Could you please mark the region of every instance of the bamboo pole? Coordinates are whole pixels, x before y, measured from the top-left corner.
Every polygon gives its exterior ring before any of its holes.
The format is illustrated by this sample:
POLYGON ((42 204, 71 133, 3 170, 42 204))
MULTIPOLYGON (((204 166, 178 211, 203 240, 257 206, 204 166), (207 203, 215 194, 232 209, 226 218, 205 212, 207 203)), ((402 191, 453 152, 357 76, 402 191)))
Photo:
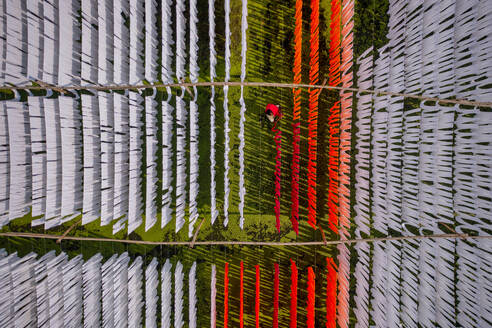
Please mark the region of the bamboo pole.
MULTIPOLYGON (((340 240, 320 241, 294 242, 270 242, 266 241, 262 242, 254 241, 170 241, 148 241, 106 238, 67 236, 63 238, 66 240, 87 241, 110 242, 115 242, 131 244, 157 245, 180 246, 200 245, 204 246, 211 245, 222 245, 265 246, 321 246, 343 244, 351 244, 364 242, 369 243, 388 241, 407 240, 448 238, 457 239, 491 239, 492 235, 473 236, 466 234, 436 234, 434 235, 422 235, 404 236, 392 237, 370 238, 362 239, 340 240)), ((61 235, 16 232, 5 232, 0 234, 0 237, 21 237, 26 238, 59 239, 61 235)))
POLYGON ((80 86, 76 85, 68 86, 53 86, 49 85, 39 86, 0 86, 0 90, 55 90, 59 89, 64 91, 77 90, 111 91, 114 90, 133 90, 153 88, 182 87, 200 87, 223 86, 240 87, 238 86, 253 87, 292 88, 308 88, 334 90, 340 90, 352 92, 368 93, 376 95, 383 95, 417 99, 423 101, 431 101, 443 104, 454 104, 483 107, 492 107, 492 102, 483 102, 464 99, 443 99, 435 97, 429 97, 420 95, 392 92, 375 89, 366 89, 350 87, 344 87, 324 85, 318 85, 268 82, 205 82, 189 83, 186 82, 182 83, 160 84, 147 85, 145 84, 133 85, 92 85, 80 86))

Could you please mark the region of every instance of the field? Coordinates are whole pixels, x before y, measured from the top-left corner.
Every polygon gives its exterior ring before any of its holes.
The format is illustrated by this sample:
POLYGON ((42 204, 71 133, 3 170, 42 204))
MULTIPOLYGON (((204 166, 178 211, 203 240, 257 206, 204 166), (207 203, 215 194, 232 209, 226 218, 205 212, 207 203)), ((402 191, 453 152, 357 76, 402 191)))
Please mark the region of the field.
MULTIPOLYGON (((320 230, 314 231, 307 223, 307 142, 308 92, 304 89, 301 121, 300 226, 299 237, 290 228, 290 168, 292 157, 292 89, 245 87, 246 113, 245 138, 245 181, 246 193, 244 230, 239 229, 238 196, 239 97, 240 88, 231 88, 229 92, 230 128, 230 178, 229 227, 223 228, 224 162, 224 130, 223 91, 216 87, 216 156, 217 206, 220 214, 214 226, 210 225, 210 88, 199 88, 199 194, 198 198, 199 220, 205 220, 196 240, 293 241, 321 241, 320 230), (281 235, 275 231, 274 188, 275 148, 273 134, 266 125, 262 126, 259 120, 267 103, 280 104, 284 115, 281 124, 282 138, 281 235)), ((272 292, 273 262, 280 263, 280 322, 283 327, 288 323, 289 286, 290 282, 289 259, 295 259, 300 270, 299 300, 305 301, 305 267, 313 266, 317 272, 316 298, 318 322, 324 322, 323 311, 326 284, 324 276, 327 256, 336 256, 336 249, 332 247, 200 247, 196 248, 130 245, 113 242, 93 242, 63 241, 59 246, 52 240, 33 240, 18 238, 0 238, 0 246, 23 255, 31 251, 42 254, 52 249, 66 252, 71 256, 82 253, 85 259, 100 251, 106 259, 113 254, 128 251, 132 257, 142 256, 148 264, 153 257, 171 257, 174 263, 179 260, 184 264, 186 273, 193 261, 198 260, 198 327, 207 326, 209 321, 210 262, 218 266, 218 294, 222 298, 221 287, 224 261, 231 264, 231 313, 238 313, 239 275, 239 261, 244 260, 246 269, 246 286, 254 286, 254 265, 260 264, 262 271, 262 326, 270 326, 272 292)), ((246 80, 291 83, 293 78, 292 68, 294 55, 293 41, 294 25, 294 1, 268 0, 248 0, 248 43, 246 80)), ((318 132, 317 219, 329 239, 337 239, 336 235, 329 231, 327 219, 328 125, 329 108, 337 95, 324 90, 320 97, 318 132)), ((113 236, 110 225, 101 228, 99 220, 84 226, 78 225, 69 235, 156 241, 188 241, 187 225, 178 233, 174 233, 174 220, 161 230, 159 217, 157 225, 145 233, 143 225, 128 236, 125 230, 113 236)), ((241 0, 231 0, 231 81, 239 81, 241 57, 241 0)), ((355 44, 356 53, 361 53, 367 46, 383 42, 385 27, 380 21, 371 22, 357 13, 355 31, 363 44, 355 44), (371 31, 364 28, 371 25, 371 31), (372 32, 372 39, 366 36, 372 32)), ((200 81, 209 81, 208 8, 206 1, 199 1, 199 37, 200 81)), ((320 6, 320 81, 328 76, 330 1, 322 0, 320 6)), ((222 82, 224 75, 224 16, 223 1, 216 1, 216 47, 218 55, 217 80, 222 82)), ((305 1, 303 11, 303 82, 308 83, 309 61, 309 3, 305 1)), ((12 221, 3 231, 44 232, 42 228, 30 227, 31 216, 12 221)), ((254 290, 247 287, 245 297, 246 326, 251 326, 254 319, 254 290)), ((53 234, 61 234, 81 217, 46 232, 53 234)), ((385 13, 385 5, 376 7, 371 12, 385 13)), ((299 307, 299 318, 305 318, 303 302, 299 307)), ((237 315, 230 315, 233 325, 237 325, 237 315)), ((222 318, 222 309, 219 305, 218 319, 222 318)), ((357 1, 362 6, 367 6, 366 1, 357 1)))

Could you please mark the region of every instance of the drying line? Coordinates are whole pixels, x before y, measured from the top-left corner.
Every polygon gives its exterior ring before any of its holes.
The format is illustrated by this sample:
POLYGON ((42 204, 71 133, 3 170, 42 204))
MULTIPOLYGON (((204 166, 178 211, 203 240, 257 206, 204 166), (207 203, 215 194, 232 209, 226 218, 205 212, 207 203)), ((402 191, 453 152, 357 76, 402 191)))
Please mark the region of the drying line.
POLYGON ((492 102, 473 101, 465 99, 443 99, 435 97, 430 97, 412 94, 391 92, 375 89, 365 89, 349 87, 344 87, 325 85, 296 84, 292 83, 258 82, 217 82, 213 82, 179 83, 145 85, 147 84, 133 85, 112 85, 100 86, 96 85, 78 86, 52 86, 45 83, 41 86, 1 86, 0 90, 66 90, 64 91, 76 90, 83 91, 81 90, 108 91, 127 90, 174 87, 201 87, 222 86, 241 87, 239 86, 252 87, 292 88, 290 89, 301 88, 306 88, 334 90, 365 93, 373 94, 417 99, 423 101, 431 101, 443 104, 453 104, 473 106, 484 107, 492 107, 492 102))
MULTIPOLYGON (((185 241, 153 241, 131 240, 106 238, 88 237, 65 236, 64 240, 88 241, 109 242, 115 242, 131 244, 158 245, 179 246, 204 245, 202 246, 213 245, 233 245, 256 246, 321 246, 343 244, 351 244, 364 242, 368 243, 388 241, 406 240, 427 239, 447 238, 456 239, 491 239, 492 235, 473 236, 466 234, 437 234, 433 235, 419 235, 360 239, 342 240, 320 241, 296 242, 266 242, 244 241, 194 241, 189 242, 185 241)), ((59 239, 61 235, 15 232, 5 232, 0 234, 0 237, 22 237, 26 238, 59 239)))

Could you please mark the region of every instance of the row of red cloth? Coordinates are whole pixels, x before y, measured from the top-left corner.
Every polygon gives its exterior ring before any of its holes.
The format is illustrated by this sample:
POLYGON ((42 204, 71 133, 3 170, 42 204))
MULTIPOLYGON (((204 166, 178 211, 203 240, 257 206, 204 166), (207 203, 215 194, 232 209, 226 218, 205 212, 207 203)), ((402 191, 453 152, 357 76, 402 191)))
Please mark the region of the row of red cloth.
MULTIPOLYGON (((336 327, 336 323, 337 270, 336 265, 332 258, 327 258, 326 309, 326 328, 336 327)), ((293 328, 297 327, 298 287, 298 269, 295 262, 291 259, 291 277, 290 300, 290 327, 293 328)), ((306 322, 308 328, 315 328, 315 274, 312 267, 307 267, 308 276, 307 287, 307 313, 306 322)), ((279 324, 279 263, 274 263, 274 283, 273 316, 273 328, 278 328, 279 324)), ((224 327, 227 328, 229 323, 229 263, 226 263, 224 270, 224 327)), ((260 268, 257 264, 255 267, 256 278, 255 283, 255 319, 256 327, 260 328, 260 268)), ((240 328, 244 328, 244 264, 241 260, 240 267, 240 310, 239 314, 240 328)))

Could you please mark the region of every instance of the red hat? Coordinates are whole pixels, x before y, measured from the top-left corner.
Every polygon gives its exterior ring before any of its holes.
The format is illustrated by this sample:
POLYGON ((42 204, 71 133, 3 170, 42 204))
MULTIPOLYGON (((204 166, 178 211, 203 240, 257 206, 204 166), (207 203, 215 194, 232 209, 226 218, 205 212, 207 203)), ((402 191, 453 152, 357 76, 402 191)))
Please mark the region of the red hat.
POLYGON ((266 111, 270 110, 274 116, 280 116, 280 110, 276 105, 272 104, 267 104, 266 108, 265 112, 266 111))

